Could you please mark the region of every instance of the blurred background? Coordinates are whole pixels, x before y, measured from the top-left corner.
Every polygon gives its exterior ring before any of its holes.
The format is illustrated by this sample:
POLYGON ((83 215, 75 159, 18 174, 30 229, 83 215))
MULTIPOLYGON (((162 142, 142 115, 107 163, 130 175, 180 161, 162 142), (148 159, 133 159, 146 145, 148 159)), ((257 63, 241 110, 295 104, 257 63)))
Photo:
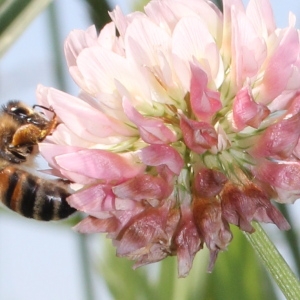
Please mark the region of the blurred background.
MULTIPOLYGON (((85 236, 74 233, 70 228, 76 220, 72 218, 65 222, 56 222, 46 223, 25 219, 1 207, 0 214, 0 299, 7 300, 68 300, 155 299, 159 300, 190 299, 218 300, 253 299, 284 299, 258 260, 242 234, 233 228, 234 239, 229 247, 229 251, 220 254, 213 273, 206 273, 208 253, 204 250, 197 254, 192 271, 186 279, 177 279, 176 259, 170 258, 160 263, 134 271, 131 268, 132 263, 115 257, 115 251, 105 237, 98 235, 85 236)), ((38 83, 60 89, 74 95, 79 92, 68 73, 63 55, 63 43, 69 32, 74 29, 84 29, 95 23, 99 29, 109 21, 107 11, 119 5, 124 13, 143 7, 146 1, 123 0, 106 2, 98 0, 62 0, 58 1, 42 0, 0 0, 0 105, 11 99, 20 99, 31 105, 35 102, 35 90, 38 83), (14 32, 19 33, 11 39, 6 30, 11 22, 16 20, 14 32)), ((281 233, 273 224, 264 227, 294 271, 299 275, 300 263, 299 256, 300 224, 299 220, 300 204, 296 203, 283 212, 291 221, 293 229, 287 233, 281 233)), ((288 23, 288 15, 291 10, 300 20, 300 2, 296 0, 271 0, 278 27, 286 27, 288 23)), ((40 158, 39 162, 40 168, 47 168, 46 164, 40 158)))

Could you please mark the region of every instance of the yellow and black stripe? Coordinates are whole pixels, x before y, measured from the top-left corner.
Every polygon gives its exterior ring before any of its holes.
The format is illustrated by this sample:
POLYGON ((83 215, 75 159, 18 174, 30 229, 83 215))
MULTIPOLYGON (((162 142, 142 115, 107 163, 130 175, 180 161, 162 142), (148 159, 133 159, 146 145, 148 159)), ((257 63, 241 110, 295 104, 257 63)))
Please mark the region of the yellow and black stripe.
POLYGON ((28 218, 33 218, 33 219, 46 221, 53 220, 59 220, 67 217, 76 211, 74 208, 70 207, 66 200, 70 193, 68 192, 67 185, 62 182, 43 179, 33 175, 25 171, 11 166, 9 166, 0 171, 0 193, 1 201, 10 209, 28 218))

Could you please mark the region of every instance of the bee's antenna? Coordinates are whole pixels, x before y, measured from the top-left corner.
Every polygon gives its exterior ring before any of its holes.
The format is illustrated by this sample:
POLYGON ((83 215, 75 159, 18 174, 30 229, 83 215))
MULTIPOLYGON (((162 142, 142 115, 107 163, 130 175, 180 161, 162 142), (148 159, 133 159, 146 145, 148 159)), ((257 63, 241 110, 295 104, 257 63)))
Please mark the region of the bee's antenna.
POLYGON ((53 112, 53 109, 51 108, 40 105, 38 105, 36 104, 31 107, 34 109, 37 107, 47 110, 53 112))
POLYGON ((54 110, 53 110, 51 106, 50 108, 42 105, 38 105, 36 104, 31 107, 34 109, 37 107, 44 109, 53 113, 54 115, 55 117, 56 115, 56 114, 54 110))

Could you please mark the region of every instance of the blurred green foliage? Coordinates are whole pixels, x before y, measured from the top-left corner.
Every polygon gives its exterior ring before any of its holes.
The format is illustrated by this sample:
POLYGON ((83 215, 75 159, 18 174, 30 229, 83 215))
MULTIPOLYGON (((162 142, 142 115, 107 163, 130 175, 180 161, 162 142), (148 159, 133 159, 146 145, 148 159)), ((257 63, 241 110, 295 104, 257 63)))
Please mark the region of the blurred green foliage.
POLYGON ((103 0, 84 0, 87 4, 90 16, 92 21, 95 25, 98 30, 98 31, 102 28, 103 28, 105 24, 109 23, 111 20, 107 12, 112 10, 112 7, 110 7, 109 1, 103 0))
POLYGON ((50 4, 51 0, 2 0, 0 3, 0 57, 2 56, 18 37, 42 10, 43 10, 50 4))
POLYGON ((99 263, 98 269, 102 277, 107 284, 113 299, 131 300, 135 299, 142 300, 197 300, 201 299, 210 300, 233 300, 237 299, 252 300, 277 299, 273 286, 269 277, 261 263, 257 258, 252 248, 243 235, 237 228, 232 227, 234 238, 229 247, 228 251, 219 254, 214 270, 211 274, 206 272, 209 258, 207 249, 200 251, 196 256, 190 274, 185 278, 177 278, 177 262, 175 257, 170 257, 153 265, 142 267, 136 270, 132 270, 133 263, 123 258, 117 258, 115 255, 115 249, 111 246, 111 242, 107 240, 105 243, 105 249, 98 259, 99 263))

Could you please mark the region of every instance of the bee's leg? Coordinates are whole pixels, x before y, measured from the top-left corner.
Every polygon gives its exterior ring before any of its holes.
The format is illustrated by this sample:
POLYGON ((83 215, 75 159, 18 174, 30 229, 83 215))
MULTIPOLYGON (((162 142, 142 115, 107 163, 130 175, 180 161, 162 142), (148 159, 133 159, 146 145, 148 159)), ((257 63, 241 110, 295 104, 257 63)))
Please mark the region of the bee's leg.
POLYGON ((10 129, 3 130, 0 135, 1 142, 0 143, 0 158, 8 162, 8 163, 17 164, 23 163, 26 159, 25 155, 24 154, 25 152, 32 151, 33 150, 27 147, 25 148, 27 149, 22 149, 22 150, 21 154, 19 151, 14 151, 14 149, 10 149, 10 144, 14 133, 14 129, 10 129))
POLYGON ((17 129, 12 138, 10 145, 11 148, 16 148, 24 146, 31 146, 35 145, 40 141, 41 131, 38 127, 32 124, 28 124, 22 126, 17 129))
POLYGON ((17 164, 18 164, 22 163, 26 161, 26 157, 21 153, 17 152, 17 151, 15 152, 10 149, 6 148, 1 148, 0 151, 0 157, 10 163, 17 164))

